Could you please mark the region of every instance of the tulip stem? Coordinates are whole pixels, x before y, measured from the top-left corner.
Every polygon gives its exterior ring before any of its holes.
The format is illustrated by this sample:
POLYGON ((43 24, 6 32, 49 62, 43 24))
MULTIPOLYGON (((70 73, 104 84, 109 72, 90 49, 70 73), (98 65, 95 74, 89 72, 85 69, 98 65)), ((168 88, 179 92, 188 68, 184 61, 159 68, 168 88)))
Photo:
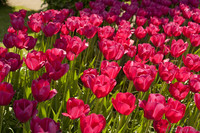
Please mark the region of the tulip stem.
POLYGON ((100 99, 98 98, 96 102, 96 107, 95 105, 94 113, 96 113, 97 115, 98 111, 98 107, 100 99))
POLYGON ((120 118, 117 130, 116 129, 116 133, 118 133, 118 132, 121 128, 123 124, 124 116, 125 115, 120 114, 120 116, 119 114, 120 118))
POLYGON ((2 129, 3 118, 4 110, 4 106, 0 106, 0 133, 1 133, 2 129))
POLYGON ((197 121, 198 121, 200 116, 200 112, 199 111, 195 121, 194 126, 195 127, 197 127, 197 121))
POLYGON ((149 120, 148 119, 146 128, 145 133, 148 133, 149 126, 150 126, 152 122, 153 121, 149 120))
POLYGON ((133 81, 131 80, 130 79, 128 88, 127 92, 131 92, 131 90, 133 86, 133 81))
POLYGON ((171 124, 170 121, 167 127, 166 133, 167 133, 171 130, 170 129, 171 124))

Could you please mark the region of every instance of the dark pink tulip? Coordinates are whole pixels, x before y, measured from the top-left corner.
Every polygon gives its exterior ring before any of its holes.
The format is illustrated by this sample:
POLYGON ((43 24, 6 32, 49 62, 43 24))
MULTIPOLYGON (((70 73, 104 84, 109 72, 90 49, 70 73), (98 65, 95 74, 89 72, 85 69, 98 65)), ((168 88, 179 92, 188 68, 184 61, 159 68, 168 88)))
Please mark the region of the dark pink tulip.
POLYGON ((162 119, 158 121, 154 121, 153 124, 153 126, 156 132, 159 133, 166 133, 167 129, 167 128, 169 129, 172 127, 170 126, 169 125, 169 122, 167 120, 163 119, 162 119), (167 127, 169 126, 169 127, 170 128, 167 127))
POLYGON ((200 28, 199 24, 191 21, 188 22, 188 27, 192 28, 194 30, 194 34, 197 33, 197 34, 200 33, 200 28))
POLYGON ((30 50, 34 48, 36 44, 37 40, 37 38, 33 38, 32 36, 28 36, 28 38, 27 36, 24 43, 24 47, 26 50, 30 50))
POLYGON ((130 45, 127 49, 126 48, 127 52, 126 54, 130 57, 133 58, 136 54, 137 50, 137 47, 132 45, 130 45))
POLYGON ((146 17, 142 16, 136 16, 136 22, 137 26, 142 26, 146 23, 147 19, 146 17))
POLYGON ((70 12, 69 9, 63 9, 61 10, 56 12, 54 19, 53 17, 53 22, 58 22, 63 23, 68 16, 70 12))
POLYGON ((118 64, 117 62, 110 62, 106 60, 105 60, 101 62, 101 69, 100 67, 101 71, 101 74, 105 75, 112 79, 115 79, 116 78, 118 74, 121 69, 121 68, 118 64))
POLYGON ((82 76, 81 77, 81 81, 82 81, 84 86, 88 88, 91 88, 94 83, 94 80, 95 82, 97 75, 98 77, 98 71, 95 69, 90 68, 86 70, 85 69, 82 76))
POLYGON ((149 59, 149 57, 155 54, 155 48, 153 47, 148 43, 144 43, 142 44, 138 44, 138 54, 139 58, 140 58, 144 61, 149 59))
POLYGON ((163 63, 160 63, 159 65, 159 69, 158 67, 159 74, 162 80, 168 83, 171 83, 173 79, 174 79, 178 69, 178 67, 171 62, 167 62, 163 63))
POLYGON ((135 32, 135 36, 139 39, 141 39, 145 37, 147 33, 145 29, 141 26, 140 26, 136 28, 135 32))
POLYGON ((80 24, 80 18, 78 17, 73 16, 68 18, 67 17, 67 21, 65 21, 65 23, 68 29, 73 32, 77 29, 78 29, 78 28, 80 24))
POLYGON ((41 31, 42 23, 42 15, 39 13, 35 13, 31 15, 27 18, 29 19, 28 22, 27 21, 29 27, 32 31, 37 33, 41 31))
POLYGON ((182 60, 183 60, 185 66, 189 68, 190 70, 194 70, 196 72, 200 71, 200 57, 198 55, 194 54, 187 54, 185 58, 185 56, 182 56, 182 60))
POLYGON ((57 12, 57 10, 51 9, 41 12, 42 22, 44 23, 48 23, 54 19, 57 12))
POLYGON ((66 107, 67 113, 63 113, 61 114, 67 117, 68 117, 73 120, 78 118, 83 117, 89 113, 90 112, 90 108, 88 104, 84 104, 84 102, 80 99, 70 98, 67 102, 66 107))
POLYGON ((192 17, 192 11, 188 8, 190 7, 183 7, 185 8, 181 10, 184 18, 189 19, 190 19, 191 15, 192 17))
POLYGON ((11 66, 10 71, 15 71, 20 68, 21 68, 22 64, 23 64, 23 60, 21 60, 21 58, 19 54, 14 54, 16 53, 8 52, 10 53, 6 53, 6 58, 5 56, 6 63, 10 65, 11 66))
POLYGON ((153 46, 159 47, 163 45, 164 45, 166 36, 165 35, 164 33, 160 33, 162 34, 157 34, 150 37, 151 42, 155 45, 153 46))
POLYGON ((172 37, 170 36, 175 36, 176 37, 181 35, 183 28, 178 25, 178 24, 174 22, 171 22, 163 26, 164 31, 167 36, 172 37))
POLYGON ((43 27, 43 29, 42 29, 46 37, 50 37, 58 33, 61 27, 61 24, 56 22, 49 22, 48 24, 43 27))
POLYGON ((48 81, 50 84, 52 79, 50 78, 48 73, 43 73, 43 75, 41 76, 39 76, 38 80, 39 80, 43 79, 48 81))
POLYGON ((11 84, 4 82, 0 82, 0 106, 4 106, 8 105, 11 101, 15 93, 11 84))
POLYGON ((24 18, 20 15, 12 14, 10 13, 9 15, 11 20, 11 24, 12 26, 15 30, 19 30, 23 29, 24 25, 24 18))
POLYGON ((158 34, 158 33, 160 30, 158 26, 151 24, 147 27, 146 26, 146 30, 148 34, 148 35, 152 36, 158 34))
POLYGON ((190 90, 195 93, 196 93, 200 92, 200 75, 197 75, 196 74, 192 75, 189 79, 189 82, 190 90))
POLYGON ((87 116, 83 117, 80 118, 80 124, 81 132, 84 133, 101 133, 104 128, 105 128, 106 124, 106 120, 103 115, 99 114, 99 115, 93 113, 87 116))
POLYGON ((103 17, 101 17, 101 16, 96 14, 92 14, 89 18, 90 23, 94 26, 98 26, 97 27, 101 25, 103 21, 103 17))
POLYGON ((21 122, 24 123, 26 122, 33 117, 38 113, 37 106, 37 101, 30 101, 26 99, 21 99, 19 100, 15 100, 13 104, 13 109, 15 113, 16 118, 21 122))
POLYGON ((197 32, 194 30, 192 30, 194 29, 188 26, 186 27, 185 25, 183 28, 183 32, 182 32, 185 37, 190 38, 191 35, 195 33, 197 32))
POLYGON ((65 35, 61 36, 58 40, 57 38, 54 45, 53 43, 54 48, 58 48, 61 49, 66 50, 68 42, 70 42, 71 38, 72 37, 68 35, 65 35))
POLYGON ((169 97, 168 102, 166 106, 166 111, 165 115, 169 122, 172 123, 176 123, 182 119, 184 117, 186 109, 186 106, 179 101, 175 100, 172 99, 174 98, 170 98, 169 97))
POLYGON ((97 76, 97 77, 90 89, 91 89, 94 94, 94 96, 95 94, 97 98, 101 98, 107 96, 113 89, 117 83, 115 79, 112 79, 105 75, 99 75, 101 76, 97 76))
POLYGON ((79 37, 75 36, 69 40, 66 50, 67 53, 65 54, 67 54, 66 57, 68 60, 73 60, 84 50, 88 47, 88 43, 86 43, 86 40, 84 40, 82 41, 79 37))
POLYGON ((39 80, 34 80, 33 79, 31 88, 34 99, 38 101, 39 102, 45 101, 50 99, 54 97, 57 93, 56 89, 50 90, 50 84, 47 80, 41 79, 37 79, 39 80))
POLYGON ((200 110, 200 94, 199 93, 195 93, 194 98, 195 103, 197 108, 200 110))
POLYGON ((69 30, 65 24, 64 23, 61 27, 61 33, 64 35, 68 35, 69 34, 69 30))
POLYGON ((60 62, 56 60, 57 61, 55 61, 51 63, 47 62, 45 65, 46 70, 49 75, 50 78, 54 80, 58 80, 59 79, 66 74, 69 69, 69 65, 67 64, 61 64, 61 62, 60 62))
POLYGON ((200 131, 194 130, 196 129, 190 126, 188 126, 182 127, 178 126, 175 132, 176 133, 200 133, 200 131))
POLYGON ((145 65, 141 67, 136 70, 136 72, 135 76, 133 80, 134 85, 137 91, 147 92, 146 91, 148 90, 155 78, 157 73, 156 67, 152 65, 151 66, 147 65, 145 65))
POLYGON ((34 133, 55 133, 60 132, 60 124, 55 122, 55 121, 49 118, 45 118, 41 119, 37 116, 33 118, 30 123, 31 132, 34 133))
POLYGON ((200 23, 200 11, 199 10, 194 12, 193 11, 192 18, 196 23, 200 23))
POLYGON ((0 61, 0 81, 1 83, 8 74, 10 72, 11 66, 2 61, 0 61))
POLYGON ((191 34, 190 37, 190 41, 192 46, 196 47, 200 45, 200 34, 191 34))
POLYGON ((45 53, 41 52, 43 51, 38 51, 38 52, 34 50, 32 52, 27 54, 26 59, 24 57, 23 59, 26 65, 30 70, 37 71, 44 66, 45 62, 46 62, 46 58, 45 53))
POLYGON ((0 47, 0 58, 5 58, 5 56, 8 50, 7 49, 7 48, 0 47))
POLYGON ((150 94, 147 101, 143 100, 144 101, 139 101, 139 105, 142 109, 143 107, 144 113, 144 117, 146 117, 148 119, 157 120, 161 120, 163 115, 164 115, 165 111, 165 106, 166 104, 165 97, 160 94, 150 94))
POLYGON ((153 55, 150 56, 149 59, 153 64, 158 64, 162 62, 164 57, 164 55, 162 51, 159 51, 153 55))
POLYGON ((188 43, 183 43, 185 42, 181 39, 177 40, 176 42, 175 38, 173 41, 172 39, 171 50, 170 51, 172 56, 177 58, 183 54, 186 50, 188 46, 188 43))
POLYGON ((177 72, 175 76, 176 79, 180 82, 184 82, 189 79, 192 74, 192 72, 190 72, 190 69, 186 67, 181 67, 177 72))
POLYGON ((127 115, 131 114, 136 107, 135 102, 136 102, 136 98, 133 94, 128 92, 124 93, 119 92, 116 96, 116 99, 112 98, 112 103, 117 112, 121 113, 119 114, 127 115))
POLYGON ((182 25, 184 23, 185 19, 181 16, 175 15, 173 18, 173 22, 177 23, 178 25, 182 25))
POLYGON ((6 48, 11 48, 15 46, 15 44, 18 44, 23 45, 23 42, 15 35, 17 34, 11 33, 7 34, 5 34, 3 39, 3 43, 6 48))
POLYGON ((57 61, 62 62, 66 55, 66 52, 63 50, 58 48, 54 48, 52 49, 47 49, 45 54, 48 61, 48 62, 53 63, 51 62, 57 61))
POLYGON ((157 26, 161 25, 162 22, 161 19, 155 16, 151 17, 150 18, 150 23, 157 26))
POLYGON ((106 39, 104 39, 100 41, 99 44, 99 48, 102 53, 103 53, 104 57, 108 60, 117 60, 121 59, 124 54, 124 46, 119 43, 118 43, 115 41, 110 40, 106 39))
POLYGON ((112 36, 115 30, 113 27, 109 26, 103 26, 105 27, 100 28, 102 27, 99 27, 98 32, 98 37, 101 39, 105 38, 106 39, 112 36))
POLYGON ((168 45, 164 45, 160 47, 160 51, 162 51, 164 55, 168 55, 166 54, 170 53, 170 46, 168 45))
POLYGON ((75 6, 77 10, 82 10, 83 6, 83 3, 81 2, 77 2, 76 1, 75 6))
POLYGON ((169 91, 172 96, 177 100, 182 100, 186 97, 190 90, 189 85, 184 85, 180 82, 177 82, 173 84, 170 84, 169 91))
POLYGON ((85 35, 86 37, 86 38, 90 39, 94 37, 96 34, 98 30, 98 28, 97 27, 92 25, 93 24, 89 24, 87 25, 86 25, 83 27, 78 28, 77 31, 80 35, 85 35))

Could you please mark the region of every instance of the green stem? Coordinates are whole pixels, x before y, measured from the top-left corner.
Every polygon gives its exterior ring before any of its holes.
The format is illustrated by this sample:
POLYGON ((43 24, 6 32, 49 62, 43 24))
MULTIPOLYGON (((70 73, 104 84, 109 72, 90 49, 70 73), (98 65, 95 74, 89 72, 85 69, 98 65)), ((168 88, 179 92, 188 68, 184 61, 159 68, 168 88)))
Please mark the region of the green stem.
POLYGON ((100 100, 99 97, 96 102, 96 107, 95 105, 94 113, 98 114, 98 108, 100 100))
POLYGON ((198 116, 196 118, 194 125, 194 127, 197 127, 197 124, 196 126, 198 119, 199 121, 200 113, 200 112, 198 112, 198 116))
POLYGON ((4 110, 4 106, 0 106, 0 133, 1 133, 2 129, 3 118, 4 110))
POLYGON ((130 79, 128 88, 127 92, 131 92, 131 90, 133 87, 133 81, 131 80, 130 79))
POLYGON ((123 125, 123 121, 125 116, 121 114, 118 116, 120 116, 120 120, 118 126, 118 127, 115 133, 119 133, 118 132, 121 128, 123 125))
POLYGON ((146 128, 145 133, 148 133, 148 130, 152 122, 151 120, 148 120, 146 128))

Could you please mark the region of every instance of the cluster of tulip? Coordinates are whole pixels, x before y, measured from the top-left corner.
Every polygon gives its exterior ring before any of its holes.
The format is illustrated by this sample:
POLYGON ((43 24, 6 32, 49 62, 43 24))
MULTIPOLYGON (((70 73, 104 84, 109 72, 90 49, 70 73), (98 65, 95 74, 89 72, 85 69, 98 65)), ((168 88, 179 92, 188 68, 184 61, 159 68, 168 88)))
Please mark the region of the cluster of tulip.
POLYGON ((75 12, 71 9, 53 10, 53 9, 32 14, 28 18, 27 27, 25 23, 26 11, 22 9, 18 12, 10 13, 11 25, 8 29, 3 39, 4 46, 0 47, 0 132, 7 132, 12 129, 13 131, 20 132, 46 133, 67 132, 97 133, 104 132, 145 132, 172 133, 170 132, 183 133, 199 133, 200 127, 200 56, 200 17, 199 0, 134 0, 122 2, 115 0, 96 0, 89 3, 90 8, 83 8, 83 3, 78 1, 75 5, 77 10, 79 10, 79 15, 75 16, 75 12), (28 34, 28 30, 34 32, 34 34, 28 34), (14 124, 8 123, 14 118, 14 124), (16 121, 20 120, 20 124, 16 121))

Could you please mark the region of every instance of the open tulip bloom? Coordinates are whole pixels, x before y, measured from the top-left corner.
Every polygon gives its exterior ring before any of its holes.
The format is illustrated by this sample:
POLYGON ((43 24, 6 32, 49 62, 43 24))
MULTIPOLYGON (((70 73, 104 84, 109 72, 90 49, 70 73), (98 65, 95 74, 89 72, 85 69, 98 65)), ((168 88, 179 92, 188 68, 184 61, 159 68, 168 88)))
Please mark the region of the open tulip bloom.
MULTIPOLYGON (((57 133, 65 132, 74 133, 131 133, 135 132, 140 133, 200 133, 200 8, 200 0, 103 0, 81 1, 77 2, 64 0, 51 2, 49 0, 45 0, 48 6, 46 10, 30 12, 23 9, 15 12, 10 12, 8 17, 10 22, 7 30, 0 30, 1 33, 5 32, 0 43, 0 133, 8 132, 57 133), (61 7, 67 7, 71 9, 58 9, 61 7)), ((9 7, 4 7, 5 11, 9 7)))

